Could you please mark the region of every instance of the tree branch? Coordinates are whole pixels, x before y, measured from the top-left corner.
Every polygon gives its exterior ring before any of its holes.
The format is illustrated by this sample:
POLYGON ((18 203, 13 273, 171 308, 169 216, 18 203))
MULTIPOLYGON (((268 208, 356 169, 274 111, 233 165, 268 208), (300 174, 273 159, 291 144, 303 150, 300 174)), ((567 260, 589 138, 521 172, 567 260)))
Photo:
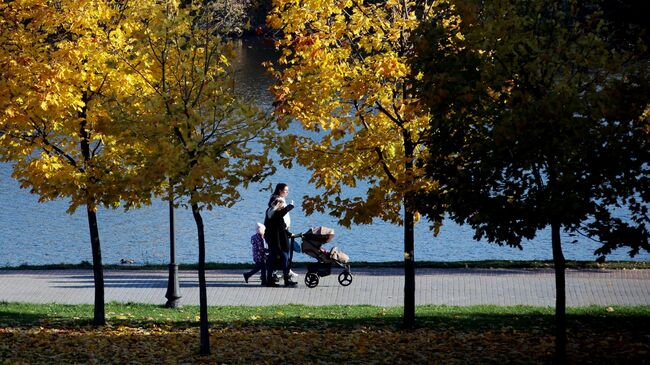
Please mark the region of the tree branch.
MULTIPOLYGON (((393 184, 397 183, 397 178, 392 174, 383 154, 383 152, 379 146, 375 146, 374 150, 378 156, 379 162, 382 166, 383 169, 389 179, 393 184)), ((371 129, 365 120, 363 114, 357 114, 365 129, 370 131, 371 129)), ((359 111, 358 104, 354 101, 355 110, 359 111)))

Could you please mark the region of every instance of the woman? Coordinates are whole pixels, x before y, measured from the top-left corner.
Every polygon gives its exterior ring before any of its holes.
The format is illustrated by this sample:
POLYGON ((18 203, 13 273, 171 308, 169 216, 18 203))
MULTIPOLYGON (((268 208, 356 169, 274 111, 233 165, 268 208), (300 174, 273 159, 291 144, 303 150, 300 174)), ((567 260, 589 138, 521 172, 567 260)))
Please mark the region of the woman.
MULTIPOLYGON (((266 231, 264 236, 269 248, 269 260, 271 265, 275 267, 276 258, 279 258, 283 274, 284 282, 284 286, 294 286, 298 283, 290 279, 290 258, 291 254, 290 235, 288 228, 290 224, 288 213, 294 208, 294 204, 286 204, 285 198, 288 194, 288 186, 282 183, 277 185, 274 193, 269 201, 269 205, 265 217, 265 221, 266 231)), ((267 268, 267 286, 276 286, 272 276, 272 268, 267 268)))
MULTIPOLYGON (((270 207, 272 202, 277 199, 281 199, 285 201, 285 204, 289 193, 289 189, 287 184, 283 183, 280 183, 276 185, 274 192, 269 200, 268 205, 270 207)), ((291 269, 293 257, 293 250, 290 246, 289 253, 289 262, 288 260, 289 275, 292 281, 296 281, 298 275, 291 269)), ((287 231, 290 231, 291 227, 291 221, 290 214, 288 213, 284 216, 284 220, 286 225, 287 231)), ((290 205, 293 205, 293 201, 291 201, 290 205)), ((290 238, 291 234, 288 233, 290 238)))

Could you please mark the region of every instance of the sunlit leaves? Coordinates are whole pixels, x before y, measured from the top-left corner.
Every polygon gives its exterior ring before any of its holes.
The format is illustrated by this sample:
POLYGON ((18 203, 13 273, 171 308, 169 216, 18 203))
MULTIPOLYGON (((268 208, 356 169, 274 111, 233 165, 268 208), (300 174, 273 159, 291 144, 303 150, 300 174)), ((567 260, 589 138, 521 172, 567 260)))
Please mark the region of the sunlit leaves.
POLYGON ((5 92, 0 99, 0 108, 3 112, 0 117, 0 143, 3 159, 15 161, 14 174, 23 187, 30 187, 43 201, 67 196, 71 201, 69 211, 73 211, 79 206, 101 204, 113 206, 124 200, 140 200, 137 194, 126 188, 129 175, 134 171, 135 165, 128 159, 134 157, 132 146, 124 142, 111 121, 111 101, 104 96, 135 87, 132 79, 124 68, 119 68, 115 55, 109 50, 109 40, 124 42, 120 36, 122 23, 127 23, 122 7, 112 2, 88 0, 84 1, 64 1, 49 4, 41 1, 13 1, 0 5, 2 16, 2 37, 0 41, 0 62, 3 66, 0 83, 5 92), (82 149, 83 143, 88 145, 87 152, 82 149))
POLYGON ((284 156, 295 156, 296 161, 312 171, 311 183, 326 193, 316 197, 308 197, 303 204, 307 212, 326 209, 344 225, 355 223, 370 223, 374 217, 393 222, 401 222, 400 208, 405 193, 422 188, 416 181, 423 175, 419 167, 425 152, 420 143, 420 133, 426 125, 428 113, 416 103, 410 79, 409 57, 412 47, 410 36, 418 25, 430 16, 431 5, 427 2, 403 1, 303 1, 283 0, 274 2, 275 7, 267 19, 269 25, 282 30, 283 38, 276 41, 283 54, 274 72, 279 81, 272 89, 276 98, 275 111, 279 115, 297 119, 309 133, 305 136, 284 138, 279 153, 284 156), (343 186, 355 188, 360 181, 371 185, 365 197, 347 198, 343 192, 343 186))
MULTIPOLYGON (((186 203, 203 205, 209 209, 214 205, 233 205, 239 198, 238 187, 260 179, 268 172, 270 164, 263 149, 255 150, 250 146, 253 140, 261 138, 268 121, 262 112, 234 92, 233 72, 229 63, 234 56, 232 47, 220 34, 228 33, 226 19, 220 16, 219 2, 178 7, 168 3, 144 2, 138 5, 142 9, 137 16, 138 21, 134 22, 128 49, 122 49, 119 44, 112 45, 120 63, 127 67, 141 88, 117 96, 125 100, 120 109, 125 129, 130 130, 134 139, 147 141, 144 162, 147 166, 146 179, 155 186, 171 178, 177 197, 188 197, 186 203)), ((167 189, 162 189, 160 193, 167 194, 167 189)))

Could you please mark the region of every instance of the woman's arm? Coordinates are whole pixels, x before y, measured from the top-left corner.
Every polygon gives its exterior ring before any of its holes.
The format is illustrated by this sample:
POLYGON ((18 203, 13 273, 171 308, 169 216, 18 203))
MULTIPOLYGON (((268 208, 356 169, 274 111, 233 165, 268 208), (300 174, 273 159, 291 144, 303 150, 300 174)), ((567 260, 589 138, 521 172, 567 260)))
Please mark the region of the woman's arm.
POLYGON ((283 208, 276 211, 275 210, 274 216, 281 218, 283 217, 288 213, 294 208, 294 206, 293 204, 289 204, 283 208))

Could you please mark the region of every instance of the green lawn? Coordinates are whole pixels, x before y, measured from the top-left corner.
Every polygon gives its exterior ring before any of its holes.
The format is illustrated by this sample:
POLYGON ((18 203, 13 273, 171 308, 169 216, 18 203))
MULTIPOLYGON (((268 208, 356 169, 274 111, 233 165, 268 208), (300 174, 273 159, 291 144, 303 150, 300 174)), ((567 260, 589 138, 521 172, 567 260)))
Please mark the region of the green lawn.
MULTIPOLYGON (((387 326, 399 326, 401 322, 402 307, 386 308, 368 305, 332 306, 281 305, 256 307, 238 306, 209 306, 209 317, 213 323, 250 322, 264 322, 270 325, 289 325, 308 328, 321 323, 341 325, 369 324, 387 326)), ((539 324, 552 323, 554 310, 550 307, 481 305, 471 306, 422 305, 417 307, 418 326, 438 328, 442 325, 446 327, 470 326, 501 326, 504 318, 508 318, 508 326, 521 327, 534 323, 539 324)), ((0 325, 37 325, 45 321, 52 323, 90 323, 92 319, 93 305, 38 304, 16 303, 0 303, 0 325)), ((107 303, 106 308, 107 321, 186 323, 195 322, 199 312, 198 306, 184 306, 174 309, 165 308, 157 305, 137 304, 107 303)), ((650 318, 650 306, 626 306, 614 307, 588 306, 590 307, 566 308, 569 318, 592 321, 596 323, 610 319, 635 318, 650 318)))

